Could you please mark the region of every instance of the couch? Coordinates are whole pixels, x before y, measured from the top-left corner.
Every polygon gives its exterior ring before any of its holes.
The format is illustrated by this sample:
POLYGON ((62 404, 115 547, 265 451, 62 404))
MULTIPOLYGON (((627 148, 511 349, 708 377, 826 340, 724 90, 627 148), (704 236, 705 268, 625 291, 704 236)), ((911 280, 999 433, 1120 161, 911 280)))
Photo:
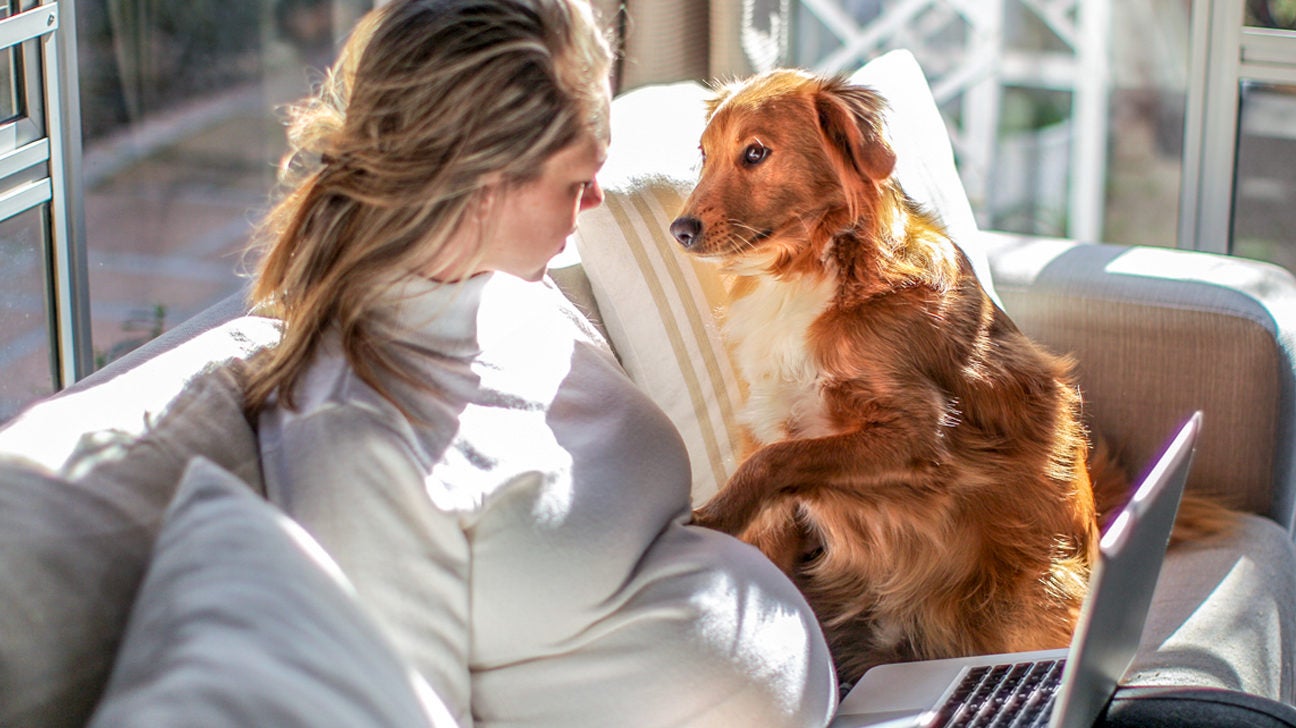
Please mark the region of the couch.
MULTIPOLYGON (((236 295, 20 415, 0 430, 0 726, 140 725, 438 725, 445 721, 423 683, 358 608, 345 577, 308 535, 264 500, 254 430, 241 413, 238 394, 247 358, 279 337, 278 323, 251 313, 236 295)), ((1013 235, 978 230, 956 172, 947 134, 920 69, 910 54, 898 50, 869 62, 855 78, 878 88, 891 102, 890 132, 900 160, 897 174, 910 194, 937 211, 971 258, 986 287, 1029 335, 1077 359, 1090 424, 1114 443, 1131 473, 1138 476, 1189 412, 1203 410, 1206 425, 1188 487, 1218 496, 1245 513, 1236 531, 1223 539, 1173 548, 1163 568, 1143 642, 1113 709, 1112 724, 1133 725, 1131 705, 1161 716, 1198 715, 1202 701, 1245 707, 1282 722, 1291 708, 1296 647, 1296 557, 1291 534, 1296 503, 1296 469, 1291 446, 1296 426, 1296 278, 1264 263, 1200 253, 1013 235)), ((690 451, 697 503, 712 495, 735 465, 741 436, 733 415, 741 393, 713 318, 723 287, 712 269, 677 253, 666 229, 693 180, 705 87, 690 82, 641 88, 618 97, 613 108, 613 145, 603 175, 606 205, 584 213, 570 244, 551 269, 551 278, 606 335, 626 371, 674 420, 690 451)))

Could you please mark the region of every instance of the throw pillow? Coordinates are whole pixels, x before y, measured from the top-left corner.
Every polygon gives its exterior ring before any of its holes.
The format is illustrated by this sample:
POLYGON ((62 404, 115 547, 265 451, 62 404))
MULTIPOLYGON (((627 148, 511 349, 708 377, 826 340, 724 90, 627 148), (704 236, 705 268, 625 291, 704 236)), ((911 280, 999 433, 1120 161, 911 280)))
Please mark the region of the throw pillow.
POLYGON ((189 725, 216 726, 285 725, 344 727, 454 725, 453 719, 414 670, 402 661, 354 599, 340 569, 302 528, 252 493, 242 481, 205 459, 196 458, 187 470, 161 530, 103 701, 89 724, 93 726, 189 725))
POLYGON ((162 516, 190 457, 202 454, 251 484, 260 484, 259 460, 253 431, 241 412, 241 359, 279 336, 273 320, 248 316, 206 332, 102 384, 38 404, 0 432, 0 602, 6 606, 0 612, 0 725, 80 726, 85 723, 105 683, 162 516))

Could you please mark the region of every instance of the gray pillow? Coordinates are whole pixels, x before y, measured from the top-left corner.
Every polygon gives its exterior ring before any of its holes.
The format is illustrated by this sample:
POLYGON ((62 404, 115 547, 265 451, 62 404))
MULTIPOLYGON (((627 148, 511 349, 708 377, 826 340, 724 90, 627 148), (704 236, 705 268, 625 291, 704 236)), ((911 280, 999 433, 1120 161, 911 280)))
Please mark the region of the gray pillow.
POLYGON ((0 605, 0 725, 43 726, 84 725, 104 685, 159 524, 189 459, 202 454, 259 488, 260 471, 254 433, 241 411, 242 359, 279 336, 274 321, 250 316, 211 330, 100 385, 40 403, 0 431, 0 605))
POLYGON ((419 676, 398 655, 359 606, 339 568, 301 527, 251 492, 241 480, 199 457, 189 467, 161 530, 103 701, 92 719, 90 726, 237 726, 268 725, 353 728, 455 725, 454 720, 419 676))

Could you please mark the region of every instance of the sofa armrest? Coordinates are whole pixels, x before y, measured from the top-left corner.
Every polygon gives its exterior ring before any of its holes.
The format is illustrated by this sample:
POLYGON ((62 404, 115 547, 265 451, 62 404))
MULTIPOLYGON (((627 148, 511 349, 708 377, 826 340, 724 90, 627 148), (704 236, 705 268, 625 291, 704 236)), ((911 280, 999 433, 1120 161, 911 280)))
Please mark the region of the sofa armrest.
POLYGON ((1076 357, 1090 424, 1113 444, 1130 474, 1140 476, 1180 421, 1196 408, 1205 411, 1205 424, 1189 487, 1221 496, 1231 505, 1270 517, 1291 531, 1296 500, 1296 474, 1291 445, 1296 434, 1296 278, 1278 266, 1239 258, 1173 249, 1078 243, 1070 240, 981 232, 989 255, 994 283, 1008 313, 1026 333, 1054 351, 1076 357))
POLYGON ((138 366, 142 363, 176 347, 202 333, 249 313, 246 291, 239 291, 224 298, 135 349, 112 361, 61 391, 60 395, 74 393, 105 382, 138 366))

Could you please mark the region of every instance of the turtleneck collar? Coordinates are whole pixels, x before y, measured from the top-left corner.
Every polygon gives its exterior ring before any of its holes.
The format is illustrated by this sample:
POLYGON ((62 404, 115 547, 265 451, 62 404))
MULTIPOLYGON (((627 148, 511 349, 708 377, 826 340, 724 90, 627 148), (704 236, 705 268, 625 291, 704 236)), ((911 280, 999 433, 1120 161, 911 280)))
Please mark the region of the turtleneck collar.
POLYGON ((503 339, 512 336, 529 321, 537 323, 547 300, 542 294, 543 284, 529 282, 504 273, 482 273, 463 281, 444 283, 413 277, 395 283, 384 296, 386 317, 391 326, 389 334, 393 339, 449 357, 472 358, 503 339))

